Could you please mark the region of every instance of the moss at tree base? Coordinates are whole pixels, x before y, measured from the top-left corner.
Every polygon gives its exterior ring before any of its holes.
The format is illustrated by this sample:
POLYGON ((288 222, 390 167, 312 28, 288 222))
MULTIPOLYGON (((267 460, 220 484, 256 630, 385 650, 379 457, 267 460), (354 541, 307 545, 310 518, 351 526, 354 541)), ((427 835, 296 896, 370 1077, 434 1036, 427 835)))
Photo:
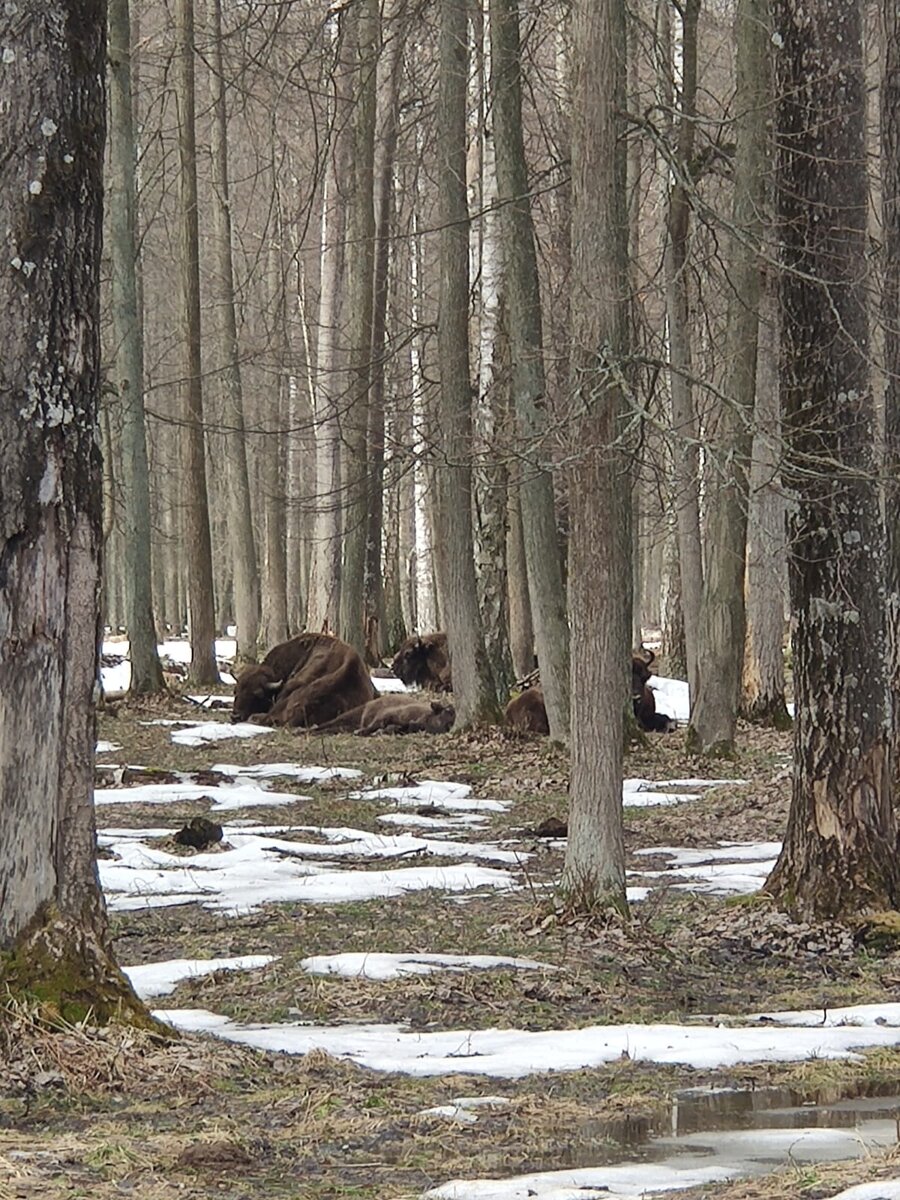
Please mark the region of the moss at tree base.
POLYGON ((41 911, 19 937, 10 951, 0 955, 0 985, 11 1000, 36 1004, 70 1024, 85 1022, 100 1026, 112 1023, 125 1024, 171 1037, 178 1035, 153 1017, 137 995, 94 930, 49 906, 41 911))

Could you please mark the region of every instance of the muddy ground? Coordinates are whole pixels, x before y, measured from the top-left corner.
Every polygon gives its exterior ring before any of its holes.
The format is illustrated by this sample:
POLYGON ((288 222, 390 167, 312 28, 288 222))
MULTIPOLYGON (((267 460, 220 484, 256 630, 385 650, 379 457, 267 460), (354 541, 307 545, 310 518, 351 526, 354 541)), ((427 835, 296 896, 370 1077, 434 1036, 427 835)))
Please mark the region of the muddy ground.
MULTIPOLYGON (((175 697, 158 706, 119 706, 101 717, 99 735, 123 747, 100 760, 192 772, 221 761, 245 764, 278 761, 360 768, 369 781, 431 778, 470 783, 476 796, 513 801, 483 827, 453 837, 509 842, 531 853, 517 890, 456 901, 438 891, 343 905, 275 905, 235 919, 190 904, 111 916, 118 961, 131 965, 163 959, 270 953, 280 956, 268 969, 187 980, 157 1004, 169 1008, 207 1008, 240 1020, 403 1023, 415 1029, 474 1027, 563 1028, 599 1023, 703 1020, 710 1016, 896 999, 900 982, 900 954, 874 954, 849 929, 793 927, 759 897, 726 899, 661 888, 633 907, 630 925, 604 914, 572 921, 557 911, 555 890, 564 852, 529 833, 545 818, 566 816, 567 757, 546 741, 503 733, 359 739, 277 731, 269 736, 191 748, 172 746, 168 727, 140 724, 151 717, 196 715, 175 697), (305 956, 351 950, 498 954, 538 958, 557 970, 442 973, 383 982, 309 976, 298 965, 305 956)), ((621 1155, 617 1139, 630 1141, 639 1157, 641 1139, 663 1126, 670 1096, 685 1086, 786 1084, 804 1096, 900 1079, 900 1053, 878 1049, 851 1063, 765 1064, 720 1073, 623 1061, 602 1068, 508 1080, 466 1076, 419 1079, 367 1071, 318 1053, 294 1058, 187 1035, 170 1041, 119 1030, 72 1029, 50 1034, 22 1010, 6 1027, 0 1057, 0 1199, 41 1197, 244 1198, 411 1197, 452 1178, 551 1170, 571 1163, 573 1145, 585 1144, 597 1165, 621 1155), (504 1095, 513 1103, 464 1128, 419 1113, 458 1095, 504 1095)), ((626 775, 654 779, 740 775, 748 785, 721 787, 686 805, 625 810, 629 868, 663 865, 633 851, 659 845, 708 846, 720 840, 777 840, 783 832, 789 799, 790 736, 743 728, 739 761, 723 765, 686 757, 683 732, 654 738, 628 755, 626 775)), ((274 779, 271 786, 312 796, 310 803, 230 812, 227 821, 376 828, 385 802, 349 801, 344 780, 316 786, 274 779)), ((688 1197, 829 1196, 842 1182, 878 1176, 892 1164, 867 1158, 841 1167, 807 1167, 778 1177, 681 1194, 688 1197)), ((205 801, 146 807, 128 803, 98 810, 100 827, 178 825, 209 810, 205 801)))

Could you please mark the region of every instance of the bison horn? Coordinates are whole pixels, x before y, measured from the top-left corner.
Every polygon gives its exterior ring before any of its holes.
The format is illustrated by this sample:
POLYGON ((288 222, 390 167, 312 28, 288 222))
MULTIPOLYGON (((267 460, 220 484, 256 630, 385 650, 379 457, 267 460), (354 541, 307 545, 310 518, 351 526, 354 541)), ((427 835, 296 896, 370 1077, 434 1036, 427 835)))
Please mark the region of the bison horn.
POLYGON ((282 687, 284 680, 277 680, 264 684, 265 690, 273 693, 279 690, 282 687))

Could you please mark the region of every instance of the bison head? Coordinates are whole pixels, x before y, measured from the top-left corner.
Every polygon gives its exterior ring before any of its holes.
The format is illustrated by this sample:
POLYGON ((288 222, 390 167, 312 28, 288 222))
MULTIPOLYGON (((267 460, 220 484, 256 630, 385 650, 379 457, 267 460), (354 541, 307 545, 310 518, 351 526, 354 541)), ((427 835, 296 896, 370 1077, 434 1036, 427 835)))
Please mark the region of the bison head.
POLYGON ((632 660, 632 699, 637 702, 641 699, 645 688, 651 676, 651 666, 655 660, 654 652, 642 648, 640 652, 633 653, 632 660))
POLYGON ((232 723, 247 721, 252 715, 268 713, 284 683, 283 679, 279 678, 270 666, 263 664, 246 666, 237 678, 231 718, 232 723))

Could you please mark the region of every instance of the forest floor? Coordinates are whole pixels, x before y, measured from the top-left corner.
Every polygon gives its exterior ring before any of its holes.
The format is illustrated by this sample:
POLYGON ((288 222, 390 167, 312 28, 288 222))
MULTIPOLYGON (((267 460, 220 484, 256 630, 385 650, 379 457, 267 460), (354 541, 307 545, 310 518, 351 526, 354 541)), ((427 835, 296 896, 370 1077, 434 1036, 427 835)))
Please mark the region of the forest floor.
MULTIPOLYGON (((172 697, 151 707, 122 704, 100 718, 99 736, 118 748, 98 756, 98 764, 131 764, 163 773, 129 776, 98 766, 101 861, 118 961, 128 967, 171 960, 276 956, 267 967, 188 976, 149 1003, 194 1028, 183 1010, 206 1010, 231 1027, 299 1022, 330 1033, 397 1025, 426 1039, 445 1031, 552 1031, 657 1023, 714 1029, 718 1019, 746 1023, 753 1013, 883 1003, 899 995, 900 954, 876 954, 852 928, 793 926, 754 892, 763 880, 740 876, 740 861, 760 866, 783 833, 789 800, 790 736, 742 728, 739 759, 726 767, 686 756, 683 733, 653 737, 626 757, 627 776, 651 781, 742 779, 714 787, 659 786, 671 802, 642 807, 643 792, 625 793, 629 886, 643 889, 627 925, 607 914, 572 921, 557 908, 565 841, 535 836, 539 823, 566 815, 567 757, 547 741, 505 733, 363 738, 287 732, 194 746, 172 744, 173 725, 146 723, 158 718, 201 719, 183 700, 172 697), (278 875, 279 886, 330 885, 368 873, 471 864, 470 882, 329 903, 296 899, 229 909, 228 896, 204 897, 201 858, 194 871, 202 899, 143 907, 156 884, 127 854, 151 854, 166 872, 178 853, 189 873, 196 852, 176 846, 170 834, 195 816, 212 816, 244 857, 245 886, 260 886, 250 854, 254 832, 277 839, 263 851, 284 870, 295 868, 289 843, 302 843, 303 875, 278 875), (540 966, 438 971, 387 978, 310 974, 309 957, 347 952, 502 956, 539 961, 540 966), (264 780, 278 802, 238 808, 210 767, 223 762, 247 772, 272 763, 357 769, 361 777, 302 782, 286 774, 264 780), (450 801, 404 807, 387 798, 350 798, 354 790, 426 780, 469 785, 471 798, 501 802, 474 811, 450 801), (160 799, 133 786, 195 777, 204 795, 160 799), (388 837, 431 839, 387 847, 388 837)), ((673 1131, 673 1098, 702 1098, 698 1129, 747 1127, 736 1109, 774 1095, 781 1107, 900 1093, 900 1033, 849 1057, 688 1066, 618 1053, 607 1062, 564 1069, 484 1071, 467 1056, 460 1072, 407 1059, 362 1066, 320 1048, 294 1055, 188 1032, 170 1041, 145 1034, 75 1028, 50 1034, 23 1011, 0 1047, 0 1198, 243 1198, 414 1197, 458 1179, 498 1179, 497 1186, 443 1187, 440 1196, 509 1197, 641 1194, 640 1168, 658 1163, 657 1141, 673 1131), (638 1172, 609 1178, 500 1185, 516 1175, 606 1167, 638 1172), (455 1105, 458 1097, 489 1098, 480 1109, 455 1105)), ((770 1160, 787 1168, 761 1178, 713 1185, 700 1171, 683 1197, 831 1197, 847 1183, 900 1174, 900 1166, 862 1138, 841 1163, 813 1164, 788 1148, 770 1160)))

